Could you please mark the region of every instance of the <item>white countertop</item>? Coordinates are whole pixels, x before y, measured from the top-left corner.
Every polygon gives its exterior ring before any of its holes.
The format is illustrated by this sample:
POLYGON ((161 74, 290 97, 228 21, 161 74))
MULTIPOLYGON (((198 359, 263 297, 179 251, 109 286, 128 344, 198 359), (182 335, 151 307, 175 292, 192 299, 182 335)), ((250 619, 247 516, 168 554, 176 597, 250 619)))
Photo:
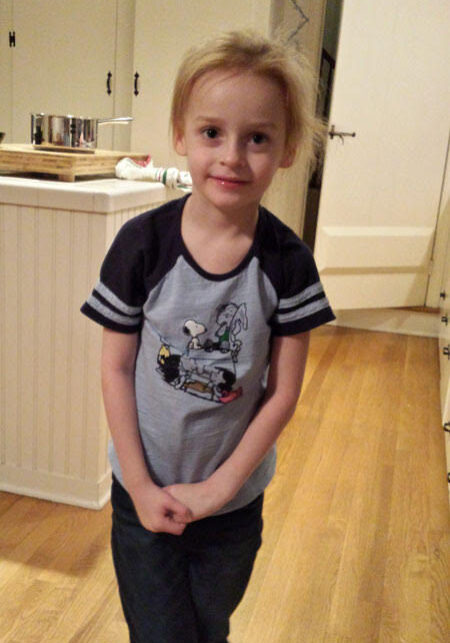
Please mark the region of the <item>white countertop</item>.
POLYGON ((81 180, 71 183, 45 179, 0 175, 0 203, 46 208, 72 210, 100 213, 108 213, 162 202, 168 200, 168 191, 162 183, 154 182, 131 181, 112 178, 98 178, 81 180))

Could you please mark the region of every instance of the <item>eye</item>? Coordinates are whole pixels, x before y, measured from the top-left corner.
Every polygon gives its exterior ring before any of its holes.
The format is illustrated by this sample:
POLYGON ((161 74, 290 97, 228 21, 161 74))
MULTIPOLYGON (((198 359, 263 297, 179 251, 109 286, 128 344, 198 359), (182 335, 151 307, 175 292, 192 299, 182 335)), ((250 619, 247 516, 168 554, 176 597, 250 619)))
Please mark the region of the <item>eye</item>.
POLYGON ((217 128, 211 127, 209 127, 204 130, 203 131, 205 137, 210 139, 214 139, 218 136, 218 132, 217 128))
POLYGON ((268 138, 265 134, 257 132, 257 133, 252 134, 251 138, 251 142, 256 144, 259 145, 263 143, 267 142, 268 138))

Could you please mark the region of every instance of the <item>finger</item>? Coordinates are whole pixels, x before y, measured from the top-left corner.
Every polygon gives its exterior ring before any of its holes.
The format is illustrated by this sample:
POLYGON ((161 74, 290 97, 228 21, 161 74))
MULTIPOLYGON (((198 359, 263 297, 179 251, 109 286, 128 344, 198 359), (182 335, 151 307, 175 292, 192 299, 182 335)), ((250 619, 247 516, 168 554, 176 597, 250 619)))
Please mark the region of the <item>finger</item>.
POLYGON ((167 492, 168 501, 166 506, 172 517, 174 521, 184 523, 192 521, 193 515, 191 510, 187 506, 183 504, 168 493, 167 492))
POLYGON ((152 520, 151 523, 141 521, 142 526, 149 531, 153 533, 169 533, 175 535, 181 535, 187 525, 181 522, 175 522, 169 514, 159 516, 157 519, 152 520))
POLYGON ((186 523, 178 522, 175 521, 170 518, 168 518, 162 523, 160 531, 174 535, 181 535, 184 531, 186 527, 186 523))
POLYGON ((193 521, 193 514, 191 510, 183 505, 181 505, 181 508, 170 508, 167 514, 169 518, 173 521, 177 523, 186 524, 193 521))

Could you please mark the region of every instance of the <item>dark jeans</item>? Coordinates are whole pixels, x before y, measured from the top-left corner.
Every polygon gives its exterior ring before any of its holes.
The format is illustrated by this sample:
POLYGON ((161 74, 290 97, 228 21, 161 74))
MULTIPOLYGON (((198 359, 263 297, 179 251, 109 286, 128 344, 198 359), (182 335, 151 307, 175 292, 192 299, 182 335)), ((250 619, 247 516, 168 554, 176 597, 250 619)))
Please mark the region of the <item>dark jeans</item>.
POLYGON ((135 511, 131 498, 118 481, 114 479, 112 489, 113 522, 112 535, 112 550, 122 605, 129 629, 131 643, 226 643, 230 616, 241 600, 248 584, 256 555, 261 543, 263 494, 243 509, 218 516, 209 517, 188 525, 181 536, 151 532, 142 527, 135 511))

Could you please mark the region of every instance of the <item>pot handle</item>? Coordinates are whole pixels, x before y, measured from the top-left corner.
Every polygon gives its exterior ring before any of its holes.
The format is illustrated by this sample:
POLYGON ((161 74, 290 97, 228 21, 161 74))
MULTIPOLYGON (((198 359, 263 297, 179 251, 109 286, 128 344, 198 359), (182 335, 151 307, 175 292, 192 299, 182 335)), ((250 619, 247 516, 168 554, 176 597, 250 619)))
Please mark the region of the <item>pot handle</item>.
POLYGON ((107 124, 111 123, 126 124, 132 121, 134 119, 131 117, 119 117, 117 118, 105 118, 97 119, 97 123, 98 125, 107 124))

